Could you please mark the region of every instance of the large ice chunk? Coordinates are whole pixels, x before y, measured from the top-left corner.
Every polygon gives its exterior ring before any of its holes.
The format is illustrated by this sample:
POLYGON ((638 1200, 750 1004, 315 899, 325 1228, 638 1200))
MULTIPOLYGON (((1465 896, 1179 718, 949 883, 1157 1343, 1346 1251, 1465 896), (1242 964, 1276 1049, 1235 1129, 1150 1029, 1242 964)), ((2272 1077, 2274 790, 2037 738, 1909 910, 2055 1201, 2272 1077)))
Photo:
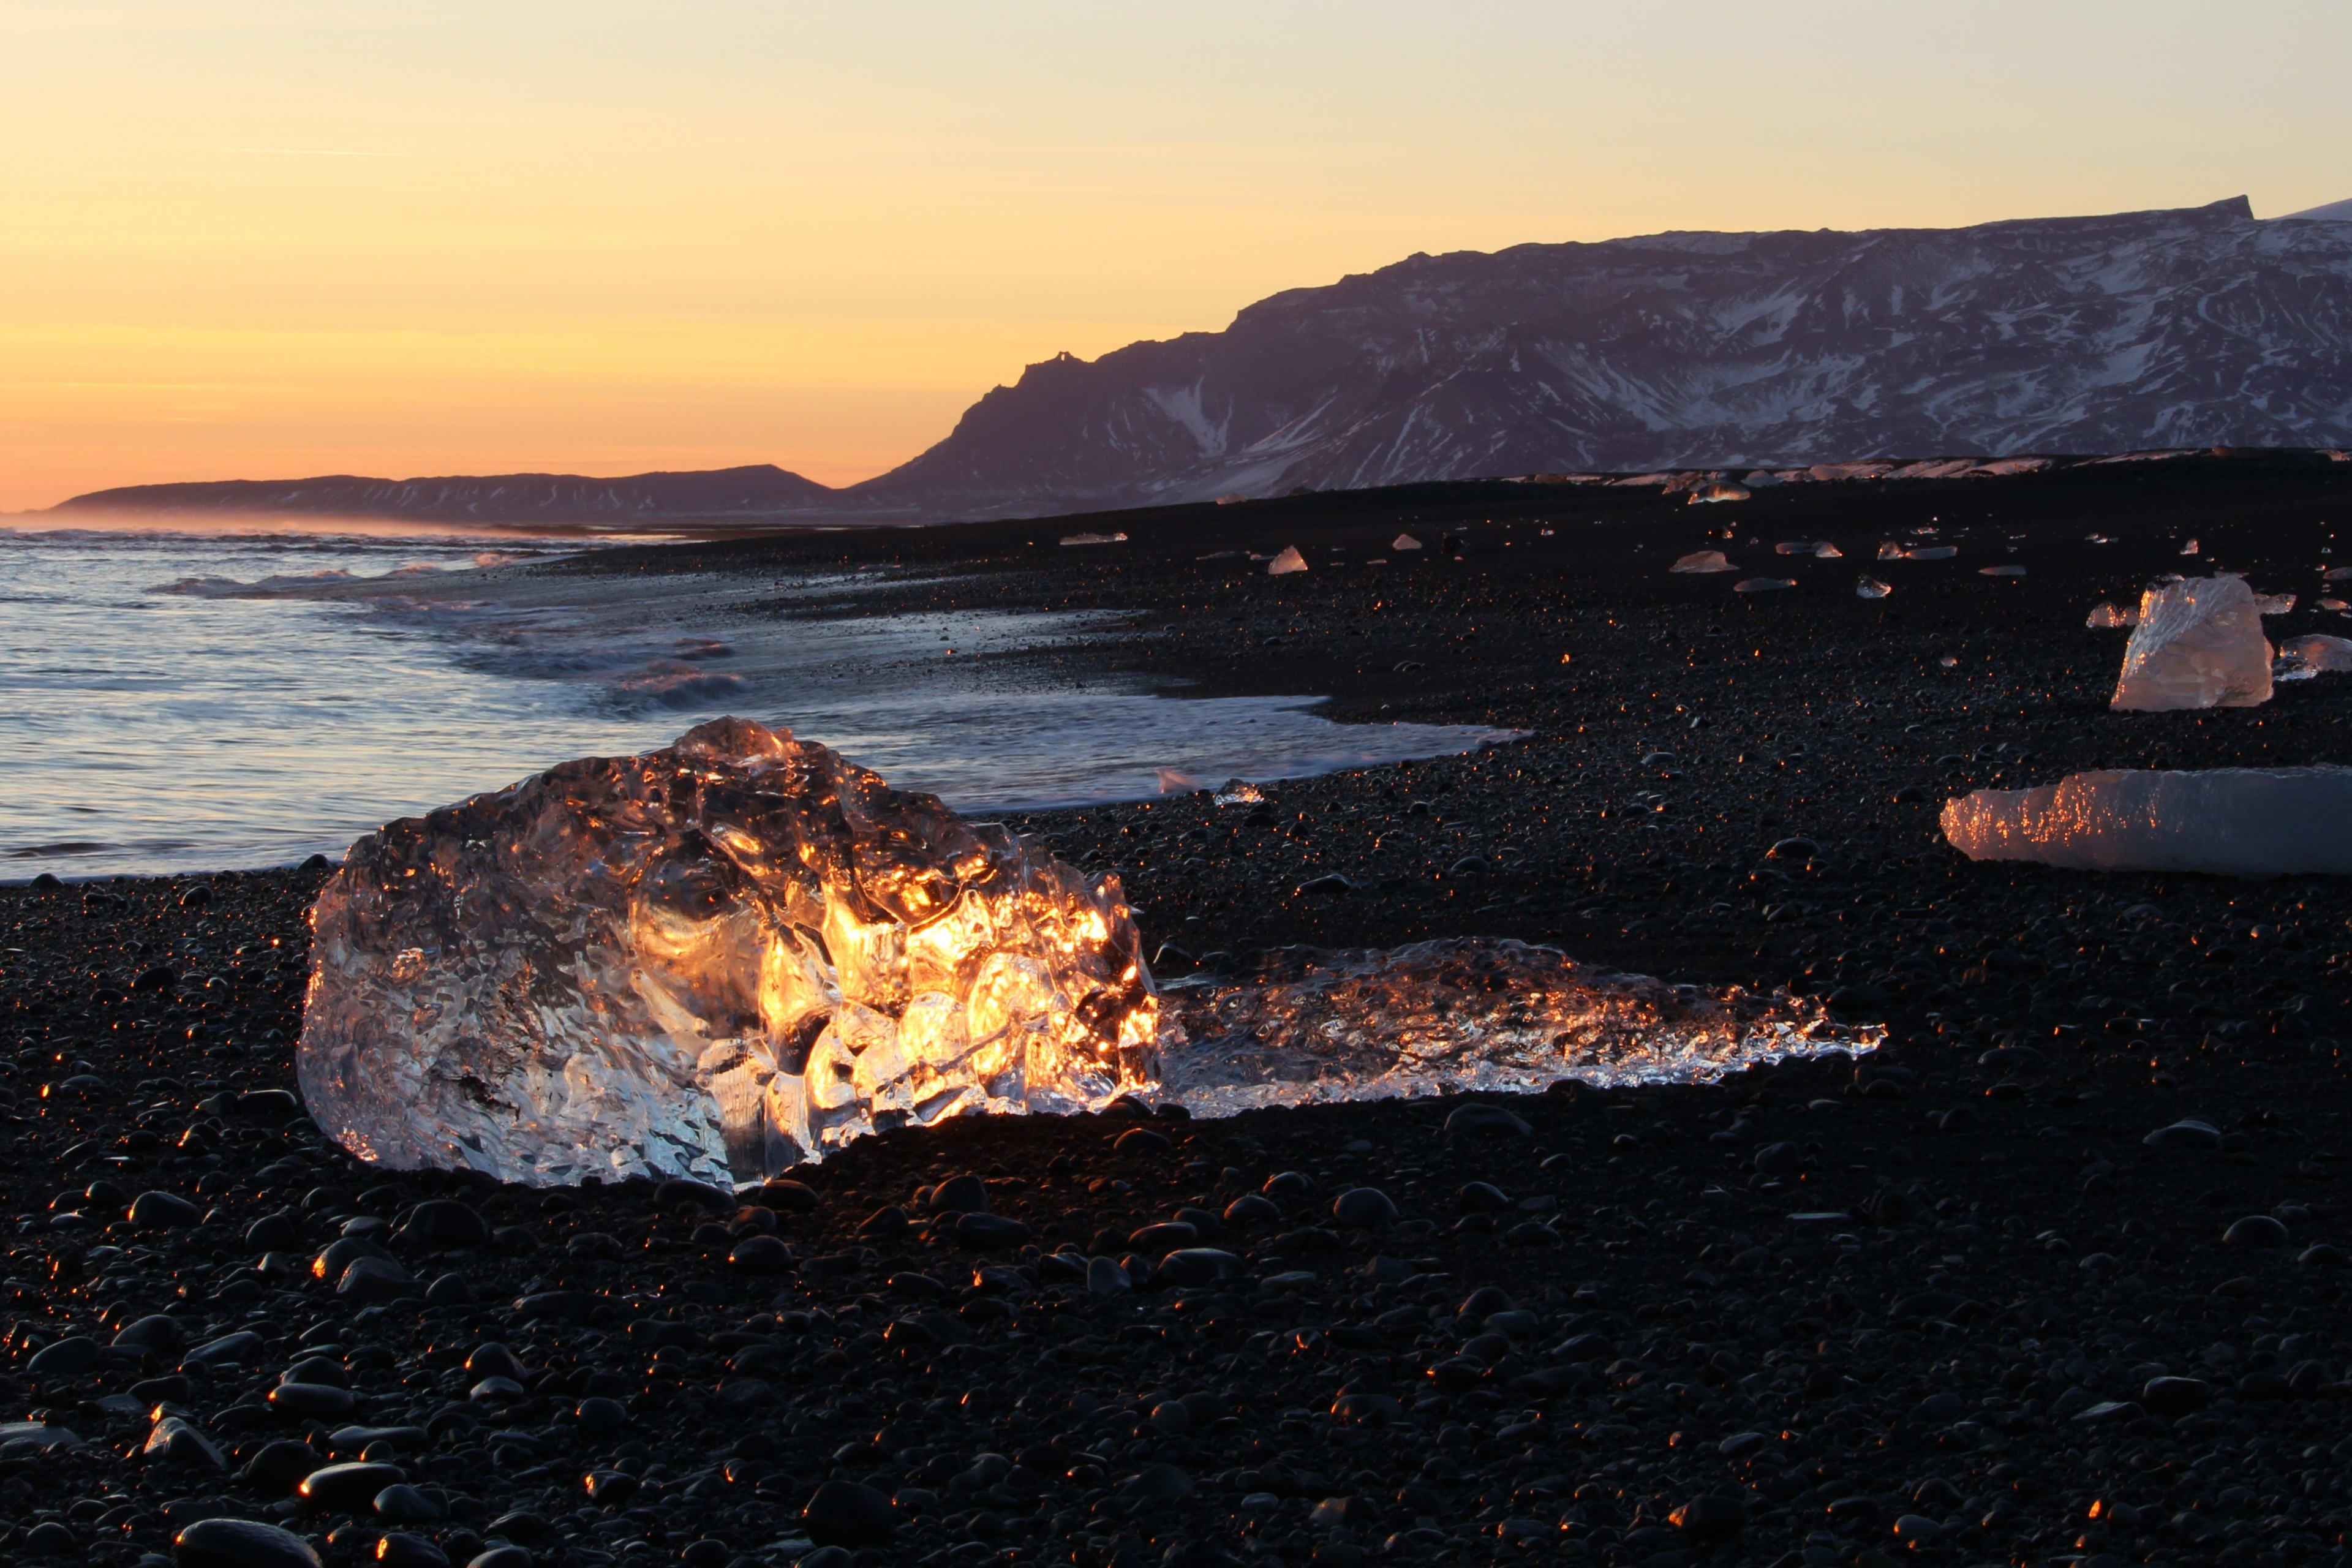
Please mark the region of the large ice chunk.
POLYGON ((2323 634, 2307 634, 2282 642, 2277 650, 2281 657, 2298 659, 2314 673, 2352 671, 2352 640, 2323 634))
POLYGON ((1276 950, 1242 975, 1190 977, 1163 988, 1171 1044, 1162 1056, 1163 1089, 1198 1114, 1225 1114, 1259 1106, 1428 1094, 1446 1090, 1538 1090, 1566 1076, 1614 1084, 1710 1079, 1761 1060, 1875 1047, 1883 1029, 1835 1024, 1816 1002, 1729 988, 1711 990, 1577 963, 1557 950, 1503 939, 1432 941, 1391 951, 1276 950))
POLYGON ((2352 874, 2352 767, 2326 766, 2198 771, 2103 771, 2071 774, 2056 784, 2024 790, 1980 790, 1946 803, 1940 823, 1948 842, 1974 860, 2029 860, 2072 868, 2133 871, 2189 871, 2246 876, 2307 873, 2352 874))
POLYGON ((669 748, 638 756, 580 761, 361 838, 320 893, 299 1079, 319 1125, 365 1160, 396 1168, 467 1167, 539 1185, 660 1173, 748 1180, 823 1154, 860 1131, 971 1112, 1091 1107, 1154 1079, 1159 1004, 1116 878, 1094 882, 999 826, 968 825, 930 795, 896 791, 824 747, 733 718, 698 726, 669 748))
POLYGON ((2260 611, 2252 592, 2241 577, 2220 576, 2185 580, 2150 588, 2144 594, 2110 706, 2118 710, 2168 710, 2260 705, 2271 699, 2273 651, 2263 632, 2260 611))

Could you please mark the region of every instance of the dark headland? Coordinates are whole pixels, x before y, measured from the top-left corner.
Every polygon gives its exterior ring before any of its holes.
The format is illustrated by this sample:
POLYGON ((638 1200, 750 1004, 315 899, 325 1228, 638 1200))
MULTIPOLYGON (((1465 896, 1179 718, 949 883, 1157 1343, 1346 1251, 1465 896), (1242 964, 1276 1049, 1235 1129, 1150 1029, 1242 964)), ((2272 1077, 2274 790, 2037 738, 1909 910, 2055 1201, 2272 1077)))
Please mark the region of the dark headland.
MULTIPOLYGON (((1468 1097, 1516 1117, 1455 1117, 1462 1097, 1267 1112, 967 1121, 870 1139, 742 1209, 715 1193, 635 1185, 545 1193, 365 1168, 324 1142, 290 1098, 314 870, 0 889, 7 1195, 5 1416, 47 1428, 0 1427, 0 1558, 130 1563, 205 1516, 280 1521, 336 1563, 2341 1563, 2352 1499, 2352 1337, 2343 1313, 2348 897, 2338 880, 2098 875, 1961 860, 1935 832, 1948 795, 2093 768, 2326 763, 2352 751, 2352 684, 2321 676, 2252 710, 2118 716, 2105 708, 2124 634, 2084 629, 2085 612, 2167 572, 2235 571, 2300 601, 2272 636, 2339 629, 2319 574, 2352 508, 2352 465, 2304 457, 2212 456, 2000 479, 1788 486, 1715 507, 1644 490, 1470 483, 1027 523, 800 534, 597 557, 548 571, 800 573, 865 565, 874 584, 823 614, 983 605, 1107 609, 1124 629, 1022 664, 1137 669, 1193 694, 1328 692, 1338 718, 1487 722, 1529 732, 1484 753, 1267 786, 1257 807, 1189 796, 1017 819, 1076 865, 1120 872, 1167 979, 1202 964, 1245 973, 1278 946, 1512 935, 1672 978, 1790 988, 1888 1027, 1882 1053, 1755 1070, 1717 1085, 1468 1097), (1150 1275, 1179 1214, 1244 1272, 1178 1285, 1150 1275), (965 1172, 1028 1238, 934 1216, 916 1194, 965 1172), (335 1291, 312 1266, 331 1243, 391 1256, 335 1291), (1926 527, 1956 559, 1877 563, 1876 546, 1926 527), (1713 547, 1738 574, 1670 576, 1677 555, 1713 547), (1843 558, 1774 554, 1774 543, 1827 539, 1843 558), (1286 545, 1310 570, 1265 574, 1286 545)), ((223 1526, 223 1563, 291 1562, 223 1526)))

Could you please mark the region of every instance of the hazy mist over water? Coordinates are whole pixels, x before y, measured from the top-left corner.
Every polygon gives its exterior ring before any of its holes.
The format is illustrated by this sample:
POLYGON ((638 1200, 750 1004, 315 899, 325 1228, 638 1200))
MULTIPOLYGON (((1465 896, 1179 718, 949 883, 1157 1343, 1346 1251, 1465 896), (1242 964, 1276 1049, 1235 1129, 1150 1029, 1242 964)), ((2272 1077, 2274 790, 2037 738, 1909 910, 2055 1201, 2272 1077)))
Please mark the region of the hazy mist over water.
MULTIPOLYGON (((0 880, 256 867, 341 852, 358 834, 578 756, 644 751, 719 712, 743 713, 830 745, 901 786, 931 790, 965 811, 1146 797, 1161 792, 1163 768, 1211 784, 1236 776, 1261 780, 1471 748, 1496 732, 1459 727, 1336 725, 1311 713, 1312 698, 1168 700, 1115 678, 1052 679, 970 656, 1084 639, 1080 617, 1002 614, 796 622, 735 611, 730 595, 776 597, 772 580, 533 578, 529 563, 619 540, 436 530, 399 523, 230 520, 200 527, 173 515, 123 528, 43 530, 34 516, 0 530, 0 880)), ((815 597, 823 581, 786 589, 815 597)))

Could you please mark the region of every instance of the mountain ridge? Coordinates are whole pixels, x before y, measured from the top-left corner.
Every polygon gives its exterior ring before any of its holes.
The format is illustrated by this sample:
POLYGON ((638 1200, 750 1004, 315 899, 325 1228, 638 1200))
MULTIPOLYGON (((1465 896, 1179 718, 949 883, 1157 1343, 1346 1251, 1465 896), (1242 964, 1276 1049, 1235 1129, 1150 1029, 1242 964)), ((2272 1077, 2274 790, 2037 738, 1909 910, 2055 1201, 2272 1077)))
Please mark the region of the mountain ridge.
MULTIPOLYGON (((2337 447, 2352 445, 2352 228, 2328 207, 2261 222, 2242 196, 2200 206, 2071 218, 2011 219, 1952 229, 1697 231, 1412 257, 1326 285, 1283 290, 1243 308, 1226 329, 1129 344, 1088 362, 1066 354, 1034 363, 967 408, 946 437, 897 469, 836 490, 771 467, 608 480, 525 475, 486 479, 284 481, 268 510, 299 510, 323 498, 415 516, 487 518, 483 509, 526 506, 503 521, 543 521, 570 505, 592 521, 664 515, 815 521, 820 516, 928 519, 1038 514, 1541 472, 1779 468, 1903 454, 1978 458, 2219 446, 2337 447)), ((271 487, 234 482, 98 492, 67 508, 144 504, 118 498, 175 492, 174 505, 228 508, 271 487)))

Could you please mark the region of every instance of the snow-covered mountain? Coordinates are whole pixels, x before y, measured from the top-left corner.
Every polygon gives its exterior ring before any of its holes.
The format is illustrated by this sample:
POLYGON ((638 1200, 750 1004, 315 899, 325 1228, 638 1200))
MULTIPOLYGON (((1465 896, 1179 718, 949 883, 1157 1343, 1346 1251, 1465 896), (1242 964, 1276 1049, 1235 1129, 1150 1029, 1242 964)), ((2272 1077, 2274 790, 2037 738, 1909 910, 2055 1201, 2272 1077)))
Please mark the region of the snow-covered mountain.
POLYGON ((1091 362, 1060 355, 980 399, 942 442, 891 472, 838 491, 771 467, 612 479, 540 475, 401 481, 352 479, 141 487, 78 498, 67 507, 206 508, 524 521, 1015 515, 1429 480, 1566 471, 1777 468, 1873 458, 2123 452, 2157 447, 2352 447, 2352 203, 2263 222, 2239 198, 2199 208, 1930 229, 1691 233, 1412 258, 1326 287, 1288 290, 1244 309, 1227 330, 1132 344, 1091 362))
POLYGON ((1051 359, 980 400, 940 446, 849 493, 966 514, 1201 499, 1551 470, 1770 466, 1874 457, 2116 451, 2160 446, 2341 446, 2352 441, 2352 226, 2324 220, 2256 222, 2242 197, 2196 209, 2000 223, 1951 230, 1694 233, 1411 258, 1371 274, 1276 295, 1244 310, 1226 331, 1134 344, 1094 361, 1051 359))
POLYGON ((60 504, 58 510, 219 511, 242 513, 406 517, 453 521, 614 523, 673 518, 761 518, 830 502, 835 494, 825 486, 770 464, 718 470, 649 473, 613 479, 543 474, 392 479, 341 475, 284 480, 205 481, 133 486, 83 494, 60 504))

